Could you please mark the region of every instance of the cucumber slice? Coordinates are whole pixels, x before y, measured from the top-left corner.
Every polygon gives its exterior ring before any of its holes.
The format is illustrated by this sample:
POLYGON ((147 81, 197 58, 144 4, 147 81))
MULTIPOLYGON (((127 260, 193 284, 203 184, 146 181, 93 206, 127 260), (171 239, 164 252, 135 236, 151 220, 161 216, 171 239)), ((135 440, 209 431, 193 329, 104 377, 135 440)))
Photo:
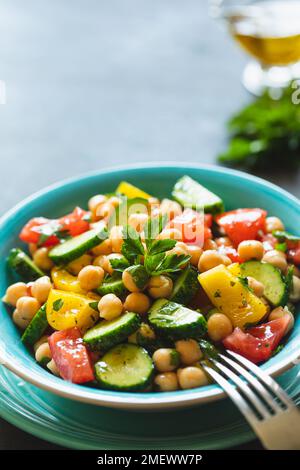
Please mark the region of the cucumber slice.
POLYGON ((104 228, 99 231, 95 230, 90 230, 68 240, 56 246, 49 252, 49 256, 54 263, 58 265, 66 264, 78 258, 91 249, 98 245, 104 240, 108 237, 108 231, 104 228))
POLYGON ((48 326, 46 311, 46 304, 44 304, 38 311, 33 318, 25 330, 21 338, 21 341, 29 346, 32 346, 41 338, 48 326))
POLYGON ((203 315, 184 306, 166 299, 158 299, 152 306, 149 312, 149 324, 158 332, 172 339, 189 338, 200 338, 205 334, 207 329, 206 325, 206 321, 203 315))
POLYGON ((188 176, 184 176, 178 180, 173 189, 172 195, 181 205, 185 207, 189 207, 194 209, 198 209, 203 207, 205 212, 214 214, 219 213, 224 211, 224 206, 223 202, 220 197, 213 193, 197 182, 188 176))
POLYGON ((192 299, 198 290, 199 289, 198 274, 196 270, 192 267, 186 267, 180 275, 175 282, 172 294, 171 295, 170 300, 182 304, 188 304, 192 299))
POLYGON ((271 264, 252 260, 254 261, 248 261, 240 265, 241 276, 246 277, 250 276, 259 281, 263 284, 265 288, 264 293, 264 297, 274 306, 284 306, 288 299, 288 287, 286 282, 282 275, 280 270, 271 264))
POLYGON ((27 254, 22 250, 17 248, 13 248, 10 252, 8 258, 8 264, 12 270, 13 269, 24 281, 33 281, 45 275, 45 273, 39 269, 27 254))
POLYGON ((88 345, 90 349, 97 351, 106 351, 112 347, 126 340, 134 332, 140 327, 140 316, 131 312, 127 312, 114 320, 108 321, 104 320, 86 332, 83 338, 84 342, 88 345))
POLYGON ((119 274, 117 274, 112 276, 108 276, 99 287, 95 290, 99 295, 104 296, 104 295, 112 293, 119 297, 125 293, 126 289, 122 280, 122 279, 119 274))
POLYGON ((152 360, 146 351, 146 350, 136 345, 127 343, 119 345, 107 352, 95 365, 96 379, 103 388, 114 390, 127 391, 131 391, 144 390, 151 382, 154 372, 154 366, 152 360))

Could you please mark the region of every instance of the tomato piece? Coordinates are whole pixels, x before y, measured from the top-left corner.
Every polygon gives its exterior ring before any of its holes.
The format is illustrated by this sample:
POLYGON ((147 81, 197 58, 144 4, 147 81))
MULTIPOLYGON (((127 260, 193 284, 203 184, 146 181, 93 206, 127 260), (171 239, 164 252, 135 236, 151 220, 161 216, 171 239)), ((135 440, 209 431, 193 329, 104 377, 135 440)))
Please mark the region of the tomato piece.
POLYGON ((245 333, 239 328, 235 328, 233 332, 228 337, 223 340, 223 345, 228 349, 240 354, 254 363, 259 363, 268 360, 271 356, 273 352, 278 345, 285 334, 286 334, 290 319, 288 314, 282 317, 260 325, 255 327, 249 328, 245 333))
POLYGON ((241 260, 236 249, 232 247, 226 246, 222 246, 218 248, 218 251, 222 254, 227 256, 231 259, 232 263, 240 263, 241 261, 241 260))
POLYGON ((31 243, 38 244, 42 233, 48 233, 50 234, 41 246, 53 246, 59 243, 59 238, 55 235, 50 233, 54 231, 52 226, 54 221, 43 217, 37 217, 30 220, 23 228, 20 233, 19 238, 26 243, 31 243))
POLYGON ((241 241, 248 240, 252 240, 257 238, 260 231, 265 232, 265 224, 267 212, 258 208, 240 209, 226 212, 216 217, 216 221, 235 245, 236 247, 241 241))
POLYGON ((53 359, 57 367, 62 378, 77 384, 88 382, 94 380, 94 373, 90 357, 87 349, 83 342, 80 331, 77 327, 76 327, 65 330, 57 331, 50 336, 48 340, 53 359))
POLYGON ((206 215, 197 212, 191 209, 185 209, 181 215, 177 216, 172 220, 169 223, 166 228, 174 228, 179 230, 182 234, 182 240, 186 243, 192 244, 196 244, 202 246, 205 240, 212 237, 212 233, 208 225, 212 223, 212 218, 206 215))
POLYGON ((89 228, 90 212, 84 210, 79 207, 76 207, 73 212, 59 219, 59 222, 61 226, 61 231, 67 231, 69 235, 74 236, 78 235, 90 229, 89 228))
POLYGON ((287 254, 288 260, 297 265, 298 266, 300 266, 300 244, 298 241, 298 244, 288 250, 287 254))
POLYGON ((263 234, 263 236, 261 238, 261 242, 263 243, 264 249, 265 251, 269 251, 274 250, 277 244, 278 244, 278 240, 273 235, 269 233, 270 234, 263 234))

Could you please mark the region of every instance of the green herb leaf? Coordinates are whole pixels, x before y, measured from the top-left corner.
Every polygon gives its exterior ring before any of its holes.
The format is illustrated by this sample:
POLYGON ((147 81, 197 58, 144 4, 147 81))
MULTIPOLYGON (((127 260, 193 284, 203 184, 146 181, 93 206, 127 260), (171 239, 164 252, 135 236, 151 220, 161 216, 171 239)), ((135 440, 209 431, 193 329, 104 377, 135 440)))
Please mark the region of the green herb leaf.
MULTIPOLYGON (((173 273, 179 271, 184 265, 188 263, 191 257, 192 256, 186 255, 180 255, 173 254, 169 255, 165 255, 161 262, 151 274, 155 276, 156 275, 160 275, 166 273, 173 273)), ((158 256, 160 255, 155 255, 158 256)))
POLYGON ((89 304, 90 308, 91 308, 96 311, 98 312, 98 302, 96 301, 91 302, 89 304))
POLYGON ((154 240, 150 243, 147 255, 154 255, 168 251, 175 247, 175 246, 177 242, 176 240, 168 239, 164 239, 162 240, 154 240))
POLYGON ((114 271, 122 272, 127 268, 131 265, 130 264, 128 260, 124 257, 120 258, 113 258, 109 260, 110 264, 114 271))
POLYGON ((122 253, 127 259, 130 263, 134 263, 138 262, 140 256, 144 255, 144 248, 139 234, 132 226, 126 225, 123 229, 123 237, 124 241, 122 245, 122 253))
POLYGON ((64 303, 63 299, 59 298, 54 301, 52 306, 53 310, 57 312, 58 311, 63 307, 64 303))
POLYGON ((160 215, 157 217, 149 218, 144 230, 145 236, 145 240, 148 252, 150 249, 151 251, 151 246, 154 242, 154 241, 157 237, 162 231, 166 224, 168 220, 166 213, 165 215, 160 215))

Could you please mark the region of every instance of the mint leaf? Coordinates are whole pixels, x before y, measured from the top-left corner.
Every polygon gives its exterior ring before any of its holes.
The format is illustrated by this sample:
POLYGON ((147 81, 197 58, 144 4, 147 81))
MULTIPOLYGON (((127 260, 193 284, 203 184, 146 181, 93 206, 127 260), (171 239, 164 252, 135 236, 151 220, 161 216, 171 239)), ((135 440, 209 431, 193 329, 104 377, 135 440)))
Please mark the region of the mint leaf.
POLYGON ((63 299, 59 298, 60 299, 55 300, 52 305, 53 310, 57 312, 58 311, 61 309, 64 304, 64 303, 63 299))
POLYGON ((139 234, 132 226, 126 225, 123 229, 123 238, 124 240, 122 246, 122 253, 127 259, 130 263, 134 263, 138 261, 140 256, 144 256, 144 248, 139 234))

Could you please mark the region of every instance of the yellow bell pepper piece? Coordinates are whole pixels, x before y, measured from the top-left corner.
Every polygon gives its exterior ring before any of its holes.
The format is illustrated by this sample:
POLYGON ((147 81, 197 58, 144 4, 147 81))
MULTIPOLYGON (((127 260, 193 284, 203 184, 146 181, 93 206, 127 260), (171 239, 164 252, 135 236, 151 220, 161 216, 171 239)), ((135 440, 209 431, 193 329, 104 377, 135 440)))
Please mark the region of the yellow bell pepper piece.
POLYGON ((152 196, 147 193, 131 184, 127 182, 123 181, 119 185, 116 191, 118 193, 123 194, 129 198, 134 198, 138 197, 146 199, 148 199, 152 196))
POLYGON ((200 283, 213 305, 222 313, 229 317, 234 327, 238 327, 242 328, 249 324, 254 324, 262 320, 268 311, 268 308, 262 300, 256 296, 235 276, 222 264, 216 267, 200 274, 198 278, 200 283))
POLYGON ((80 284, 76 276, 74 276, 64 269, 56 268, 56 267, 51 270, 51 277, 55 288, 60 290, 77 293, 80 294, 85 294, 85 292, 80 286, 80 284))
POLYGON ((236 262, 237 263, 232 263, 231 265, 227 266, 227 268, 230 272, 232 274, 237 277, 241 276, 240 269, 240 264, 236 262))
POLYGON ((51 289, 47 302, 46 312, 49 325, 56 330, 63 330, 77 326, 83 332, 95 324, 99 317, 99 313, 90 306, 93 299, 83 295, 72 292, 68 292, 55 289, 51 289))
POLYGON ((91 264, 92 264, 92 256, 87 254, 83 254, 83 255, 71 262, 67 265, 67 268, 69 272, 75 276, 75 275, 79 275, 78 274, 82 268, 91 264))

